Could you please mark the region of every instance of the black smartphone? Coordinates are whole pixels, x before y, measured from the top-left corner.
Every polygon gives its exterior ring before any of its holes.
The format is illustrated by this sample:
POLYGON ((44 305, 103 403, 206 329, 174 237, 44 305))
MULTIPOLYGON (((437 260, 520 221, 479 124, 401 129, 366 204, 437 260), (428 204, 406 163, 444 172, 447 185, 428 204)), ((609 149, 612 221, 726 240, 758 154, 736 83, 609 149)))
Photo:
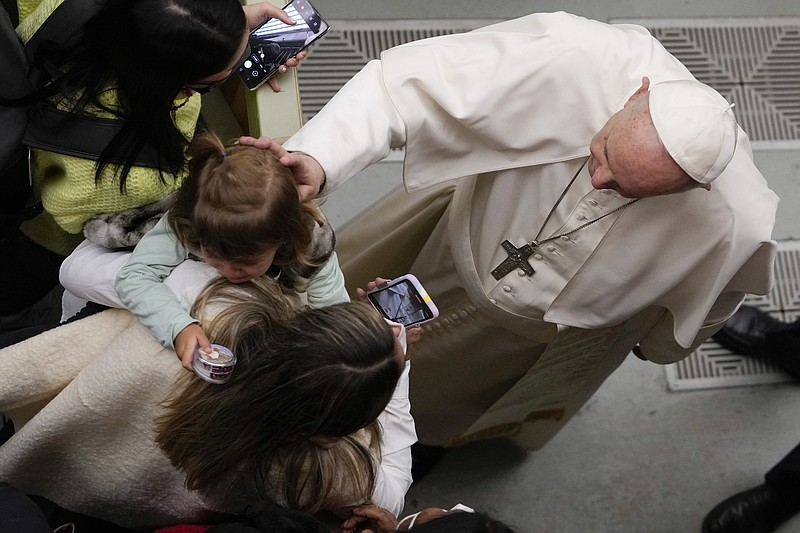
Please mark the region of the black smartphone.
POLYGON ((249 34, 249 53, 237 68, 237 72, 248 89, 254 90, 266 81, 283 64, 290 58, 293 57, 327 32, 329 26, 321 17, 308 0, 293 0, 282 8, 297 24, 288 25, 276 18, 268 19, 249 34))
POLYGON ((437 317, 439 313, 437 308, 424 288, 416 277, 410 274, 399 277, 384 283, 367 293, 367 297, 374 307, 387 319, 402 324, 407 327, 412 325, 424 323, 437 317))

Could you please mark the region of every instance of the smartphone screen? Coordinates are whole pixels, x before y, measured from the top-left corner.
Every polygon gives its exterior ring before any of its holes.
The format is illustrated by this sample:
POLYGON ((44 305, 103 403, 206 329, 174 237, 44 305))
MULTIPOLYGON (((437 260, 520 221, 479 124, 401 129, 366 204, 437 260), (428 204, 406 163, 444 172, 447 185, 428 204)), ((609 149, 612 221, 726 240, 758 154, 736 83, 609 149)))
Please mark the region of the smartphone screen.
POLYGON ((282 9, 295 21, 296 25, 288 25, 276 18, 269 19, 250 33, 249 42, 250 52, 236 71, 249 89, 254 90, 268 79, 283 64, 290 58, 296 55, 325 33, 329 27, 312 5, 306 0, 293 0, 282 9))
POLYGON ((438 316, 438 312, 428 296, 419 290, 411 280, 401 278, 395 282, 391 282, 384 287, 380 287, 368 293, 369 300, 381 313, 386 319, 408 326, 430 320, 438 316))

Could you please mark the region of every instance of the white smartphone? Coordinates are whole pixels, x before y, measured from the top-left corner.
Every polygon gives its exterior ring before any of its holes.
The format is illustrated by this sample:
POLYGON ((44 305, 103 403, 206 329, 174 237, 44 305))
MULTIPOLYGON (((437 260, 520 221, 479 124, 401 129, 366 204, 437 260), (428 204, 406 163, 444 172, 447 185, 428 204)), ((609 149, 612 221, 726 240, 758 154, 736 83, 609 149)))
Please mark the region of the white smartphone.
POLYGON ((374 307, 387 319, 408 326, 419 324, 435 319, 439 315, 439 311, 426 291, 416 277, 410 273, 386 282, 367 292, 367 297, 374 307))
POLYGON ((290 58, 295 56, 327 32, 329 26, 322 18, 308 0, 293 0, 282 8, 297 24, 288 25, 276 18, 268 19, 252 31, 249 38, 249 52, 237 69, 238 74, 248 89, 255 90, 269 78, 283 64, 290 58))

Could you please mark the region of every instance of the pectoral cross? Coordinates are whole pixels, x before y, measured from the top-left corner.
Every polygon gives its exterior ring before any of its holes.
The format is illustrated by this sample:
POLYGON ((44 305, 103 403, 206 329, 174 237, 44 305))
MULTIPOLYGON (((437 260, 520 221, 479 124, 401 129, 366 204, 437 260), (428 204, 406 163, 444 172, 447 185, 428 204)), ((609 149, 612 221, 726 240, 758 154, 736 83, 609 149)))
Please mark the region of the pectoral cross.
POLYGON ((527 276, 531 276, 536 272, 527 260, 533 253, 538 243, 527 243, 519 248, 516 248, 509 240, 505 240, 500 244, 509 256, 491 272, 494 278, 499 281, 510 272, 520 267, 527 276))

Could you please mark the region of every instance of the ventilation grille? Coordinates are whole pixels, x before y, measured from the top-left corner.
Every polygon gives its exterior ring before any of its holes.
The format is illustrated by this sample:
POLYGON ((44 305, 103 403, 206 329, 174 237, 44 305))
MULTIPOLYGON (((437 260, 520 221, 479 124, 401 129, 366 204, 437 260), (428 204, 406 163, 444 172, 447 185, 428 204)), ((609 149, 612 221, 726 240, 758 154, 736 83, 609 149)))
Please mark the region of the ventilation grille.
MULTIPOLYGON (((404 28, 396 22, 375 22, 383 27, 342 30, 330 29, 325 37, 314 44, 307 59, 303 60, 302 65, 298 72, 301 99, 304 116, 307 120, 317 113, 344 84, 371 60, 379 57, 381 51, 408 42, 441 35, 466 31, 478 26, 468 27, 460 26, 447 29, 437 28, 404 28)), ((354 23, 343 21, 334 24, 343 28, 353 27, 354 23)))
MULTIPOLYGON (((740 124, 755 142, 778 143, 791 142, 790 147, 796 147, 800 141, 800 20, 784 19, 771 22, 760 19, 739 19, 717 22, 706 20, 700 25, 690 20, 664 21, 645 20, 620 22, 635 22, 648 28, 663 45, 688 67, 698 79, 712 86, 736 105, 735 111, 740 124)), ((405 20, 401 21, 335 21, 326 37, 314 44, 311 53, 299 70, 300 90, 305 119, 309 119, 357 72, 370 60, 378 58, 381 50, 414 40, 446 34, 466 31, 495 22, 494 20, 465 21, 405 20)))
POLYGON ((653 35, 699 79, 718 90, 728 101, 735 102, 737 120, 753 141, 800 141, 800 22, 789 23, 750 25, 742 23, 712 26, 647 25, 653 35))
MULTIPOLYGON (((677 391, 728 387, 769 383, 791 382, 795 380, 770 362, 733 353, 712 341, 708 341, 684 360, 665 367, 668 387, 671 391, 677 391)), ((779 243, 775 267, 775 286, 768 296, 748 296, 744 302, 771 314, 780 321, 791 322, 800 318, 800 241, 784 241, 779 243)))

